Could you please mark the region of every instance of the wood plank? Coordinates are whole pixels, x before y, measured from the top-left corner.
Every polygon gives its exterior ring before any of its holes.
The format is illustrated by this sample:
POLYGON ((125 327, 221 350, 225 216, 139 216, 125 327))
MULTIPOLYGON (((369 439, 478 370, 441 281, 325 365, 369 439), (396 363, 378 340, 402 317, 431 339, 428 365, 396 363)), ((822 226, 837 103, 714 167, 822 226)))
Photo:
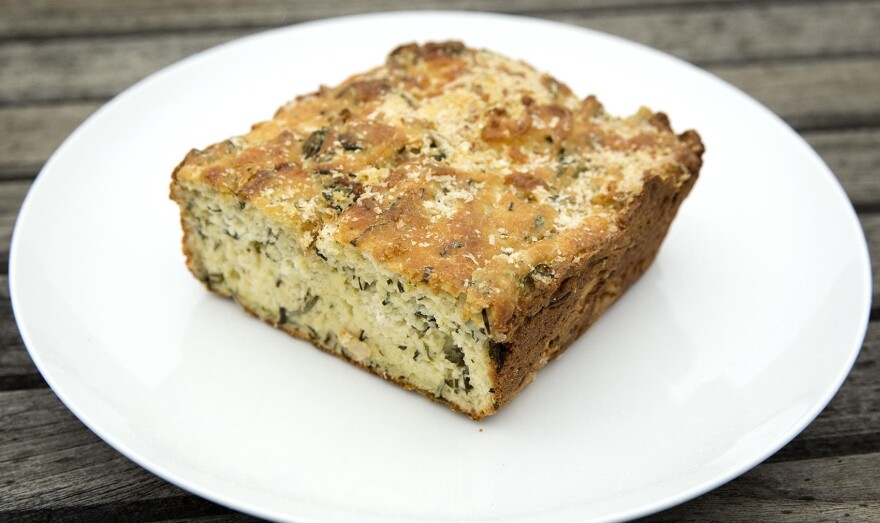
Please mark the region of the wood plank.
POLYGON ((877 521, 880 516, 880 503, 873 500, 842 502, 827 502, 814 500, 764 499, 759 500, 741 497, 721 497, 713 492, 697 499, 656 515, 637 520, 638 523, 703 523, 709 521, 713 522, 736 523, 770 522, 779 523, 832 522, 862 522, 877 521))
MULTIPOLYGON (((35 42, 17 42, 0 45, 0 62, 5 74, 0 77, 0 104, 22 105, 63 100, 104 100, 114 95, 146 75, 191 54, 241 35, 242 31, 188 35, 170 35, 35 42)), ((723 65, 710 67, 711 71, 756 97, 796 127, 812 127, 852 125, 862 126, 880 123, 880 63, 880 57, 857 57, 775 63, 752 63, 744 65, 723 65)))
POLYGON ((11 237, 15 221, 24 196, 31 185, 31 181, 8 181, 0 183, 0 269, 3 273, 0 277, 0 344, 0 391, 39 388, 47 387, 30 358, 21 339, 12 312, 7 273, 11 237))
POLYGON ((34 177, 47 159, 69 134, 101 105, 96 102, 88 102, 19 107, 0 107, 0 178, 34 177))
POLYGON ((178 519, 163 520, 163 523, 187 523, 193 521, 197 521, 200 523, 234 523, 251 522, 264 521, 251 516, 238 513, 231 513, 227 515, 200 517, 196 518, 178 519))
POLYGON ((880 502, 880 471, 880 453, 807 460, 797 462, 768 464, 761 466, 742 476, 739 484, 720 489, 718 495, 731 496, 745 496, 769 499, 779 498, 788 499, 812 498, 816 500, 839 501, 855 501, 872 500, 880 502))
MULTIPOLYGON (((266 0, 259 2, 238 2, 230 0, 157 0, 142 2, 135 0, 80 0, 73 2, 62 0, 1 0, 0 9, 5 15, 0 21, 0 38, 49 37, 64 35, 130 34, 139 32, 200 30, 206 28, 270 27, 326 17, 383 11, 432 9, 493 11, 523 14, 552 11, 602 12, 664 7, 721 5, 741 0, 557 0, 551 5, 535 0, 376 0, 369 3, 344 0, 299 0, 294 4, 285 0, 266 0)), ((752 4, 765 3, 760 0, 752 0, 752 4)))
POLYGON ((792 463, 779 463, 763 464, 728 484, 688 503, 640 521, 657 523, 662 522, 742 521, 746 522, 759 521, 796 522, 805 521, 805 514, 809 514, 809 521, 875 521, 880 511, 880 452, 855 456, 823 458, 792 463))
MULTIPOLYGON (((700 8, 678 5, 672 8, 628 10, 605 3, 592 6, 607 8, 599 11, 579 6, 573 0, 548 8, 531 0, 499 4, 499 0, 485 0, 475 3, 463 0, 459 7, 489 11, 521 12, 531 6, 537 16, 618 35, 671 53, 695 62, 739 61, 771 58, 874 53, 880 51, 880 39, 874 37, 875 28, 880 24, 880 5, 854 1, 786 5, 754 3, 720 4, 700 8)), ((339 8, 364 11, 366 4, 332 6, 333 2, 299 3, 294 10, 287 4, 237 4, 219 6, 187 5, 175 2, 165 10, 139 2, 131 6, 65 2, 50 9, 43 5, 29 13, 15 8, 5 24, 11 24, 17 13, 26 20, 12 27, 0 25, 0 34, 34 31, 51 38, 66 34, 99 34, 103 32, 131 35, 150 30, 233 30, 242 31, 268 28, 340 12, 339 8), (67 12, 67 17, 60 26, 56 17, 67 12), (125 30, 126 23, 147 24, 125 30), (102 16, 90 16, 86 14, 100 9, 102 16), (114 14, 123 18, 113 25, 114 14)), ((386 0, 389 8, 411 9, 410 3, 402 0, 386 0)), ((452 8, 456 5, 443 4, 443 8, 452 8)))
POLYGON ((16 510, 0 510, 0 520, 21 523, 36 522, 43 523, 48 521, 57 522, 150 521, 161 521, 167 523, 173 521, 187 522, 196 521, 205 523, 229 522, 253 522, 264 521, 257 518, 241 514, 193 495, 184 494, 180 496, 141 500, 120 500, 92 505, 60 506, 51 508, 16 510))
POLYGON ((163 523, 187 523, 191 521, 197 521, 200 523, 235 523, 248 522, 265 521, 253 517, 238 513, 229 513, 231 514, 220 516, 209 516, 202 518, 195 518, 163 520, 163 523))
POLYGON ((827 131, 811 131, 800 133, 807 141, 823 158, 838 178, 852 201, 856 207, 877 205, 880 201, 880 176, 877 171, 880 161, 880 128, 858 129, 827 131))
POLYGON ((105 100, 151 73, 194 53, 247 34, 246 30, 234 32, 92 39, 75 39, 56 41, 29 41, 0 44, 0 67, 5 72, 0 78, 0 103, 21 105, 36 102, 44 103, 60 100, 105 100))
POLYGON ((4 469, 3 510, 19 510, 109 503, 115 501, 126 501, 187 496, 185 492, 146 471, 111 448, 85 427, 65 408, 50 389, 0 393, 0 468, 4 469))
POLYGON ((873 289, 873 304, 875 308, 880 306, 880 214, 866 214, 860 217, 860 218, 867 242, 871 261, 873 289))
POLYGON ((0 274, 6 274, 8 267, 9 251, 12 233, 17 216, 22 202, 31 184, 31 180, 24 180, 20 181, 9 181, 0 183, 0 274))
POLYGON ((47 387, 30 357, 21 338, 13 316, 9 293, 8 278, 5 274, 0 279, 0 391, 33 389, 47 387))
POLYGON ((828 60, 810 60, 791 62, 710 67, 710 71, 743 90, 767 106, 796 128, 805 128, 877 125, 880 121, 880 64, 880 58, 845 58, 828 60))
POLYGON ((631 13, 610 13, 606 15, 577 14, 549 15, 554 19, 620 36, 673 54, 692 62, 702 63, 755 61, 783 57, 788 58, 871 53, 880 51, 880 38, 876 37, 880 21, 880 4, 867 4, 863 2, 842 1, 808 5, 801 2, 777 5, 748 3, 699 9, 689 8, 654 10, 642 10, 631 13))
POLYGON ((846 455, 856 452, 880 452, 880 381, 877 370, 880 359, 880 321, 873 321, 869 325, 860 353, 849 375, 841 388, 826 408, 799 436, 769 459, 774 462, 799 460, 811 458, 846 455))

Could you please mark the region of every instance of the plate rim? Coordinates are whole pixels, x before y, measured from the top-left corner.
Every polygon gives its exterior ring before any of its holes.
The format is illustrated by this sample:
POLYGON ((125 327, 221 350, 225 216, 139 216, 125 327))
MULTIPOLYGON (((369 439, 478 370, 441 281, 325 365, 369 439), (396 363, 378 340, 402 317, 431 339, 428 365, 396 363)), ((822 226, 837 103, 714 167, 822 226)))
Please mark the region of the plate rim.
MULTIPOLYGON (((227 41, 187 56, 148 75, 122 90, 102 105, 71 132, 48 159, 30 186, 17 215, 11 238, 8 265, 8 283, 13 315, 27 352, 53 392, 80 422, 116 451, 153 474, 189 492, 228 508, 271 520, 290 520, 291 516, 244 501, 232 499, 198 484, 132 450, 129 445, 103 430, 58 384, 46 367, 20 314, 21 289, 18 274, 19 256, 23 225, 38 194, 59 156, 83 133, 105 114, 138 92, 174 73, 210 55, 223 53, 226 48, 302 28, 351 22, 366 23, 374 19, 439 16, 488 19, 492 21, 534 24, 582 32, 648 53, 657 58, 674 62, 733 92, 780 125, 794 138, 836 189, 836 198, 844 203, 849 223, 859 235, 859 267, 867 284, 859 298, 864 308, 859 330, 852 333, 854 342, 845 363, 835 375, 832 387, 785 432, 779 435, 766 448, 719 476, 701 482, 676 494, 601 518, 588 521, 622 521, 653 514, 691 500, 736 478, 763 462, 800 434, 828 405, 845 381, 860 352, 868 329, 873 296, 870 254, 865 234, 852 203, 838 179, 817 152, 788 123, 750 95, 727 81, 674 55, 619 36, 572 24, 527 16, 481 11, 449 10, 395 10, 329 17, 267 29, 227 41)), ((315 522, 320 520, 298 517, 296 521, 315 522)))

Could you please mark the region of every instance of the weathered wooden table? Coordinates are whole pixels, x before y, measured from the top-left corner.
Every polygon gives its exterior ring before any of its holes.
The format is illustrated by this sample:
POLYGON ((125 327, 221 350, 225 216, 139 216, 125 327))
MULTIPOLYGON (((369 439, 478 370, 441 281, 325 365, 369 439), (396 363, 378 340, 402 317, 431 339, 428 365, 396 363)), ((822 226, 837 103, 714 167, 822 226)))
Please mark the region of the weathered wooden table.
MULTIPOLYGON (((253 519, 189 494, 148 473, 99 440, 63 406, 36 371, 20 339, 10 307, 6 278, 10 235, 22 199, 46 158, 76 126, 108 99, 147 74, 192 53, 248 33, 317 18, 382 9, 453 8, 508 12, 563 21, 616 34, 669 52, 701 66, 742 88, 782 116, 819 152, 839 178, 857 210, 868 239, 873 260, 875 302, 878 295, 878 258, 880 254, 880 1, 767 0, 453 0, 449 2, 337 0, 234 2, 227 0, 80 0, 0 0, 0 257, 3 267, 0 327, 0 520, 190 520, 232 521, 253 519)), ((688 503, 646 519, 656 521, 880 521, 880 314, 875 304, 868 334, 855 368, 831 404, 797 439, 752 471, 722 487, 688 503)))

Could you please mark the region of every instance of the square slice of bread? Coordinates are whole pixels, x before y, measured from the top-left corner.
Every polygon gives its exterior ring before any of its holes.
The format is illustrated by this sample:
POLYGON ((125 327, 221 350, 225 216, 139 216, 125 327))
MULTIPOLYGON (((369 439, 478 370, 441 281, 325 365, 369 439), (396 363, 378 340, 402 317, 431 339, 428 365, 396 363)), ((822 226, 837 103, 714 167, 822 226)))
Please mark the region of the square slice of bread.
POLYGON ((628 118, 609 117, 595 98, 577 99, 566 85, 520 61, 452 42, 405 45, 393 51, 382 66, 291 101, 246 134, 188 154, 174 172, 170 196, 180 205, 186 266, 210 290, 233 299, 252 314, 345 360, 478 419, 494 413, 518 394, 545 364, 563 351, 644 272, 654 258, 678 208, 698 177, 703 147, 696 132, 673 133, 666 115, 643 109, 628 118))

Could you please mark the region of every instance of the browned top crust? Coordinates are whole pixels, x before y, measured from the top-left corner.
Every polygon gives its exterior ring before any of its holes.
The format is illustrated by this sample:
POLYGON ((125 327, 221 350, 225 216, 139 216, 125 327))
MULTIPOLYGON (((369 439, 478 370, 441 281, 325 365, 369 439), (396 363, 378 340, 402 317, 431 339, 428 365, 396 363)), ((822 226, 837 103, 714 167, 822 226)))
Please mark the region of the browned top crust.
POLYGON ((402 46, 392 52, 383 66, 350 78, 338 86, 300 97, 280 108, 272 120, 255 125, 249 134, 189 153, 175 172, 176 180, 207 182, 301 232, 302 247, 314 249, 318 239, 332 239, 348 244, 417 285, 424 285, 462 299, 470 317, 486 319, 493 339, 500 341, 517 326, 509 324, 517 309, 547 293, 547 286, 565 279, 627 225, 620 219, 641 192, 646 180, 653 177, 677 187, 699 172, 702 144, 694 131, 675 136, 665 115, 644 109, 625 120, 608 116, 594 96, 579 101, 565 84, 524 64, 487 51, 468 49, 460 41, 402 46))

